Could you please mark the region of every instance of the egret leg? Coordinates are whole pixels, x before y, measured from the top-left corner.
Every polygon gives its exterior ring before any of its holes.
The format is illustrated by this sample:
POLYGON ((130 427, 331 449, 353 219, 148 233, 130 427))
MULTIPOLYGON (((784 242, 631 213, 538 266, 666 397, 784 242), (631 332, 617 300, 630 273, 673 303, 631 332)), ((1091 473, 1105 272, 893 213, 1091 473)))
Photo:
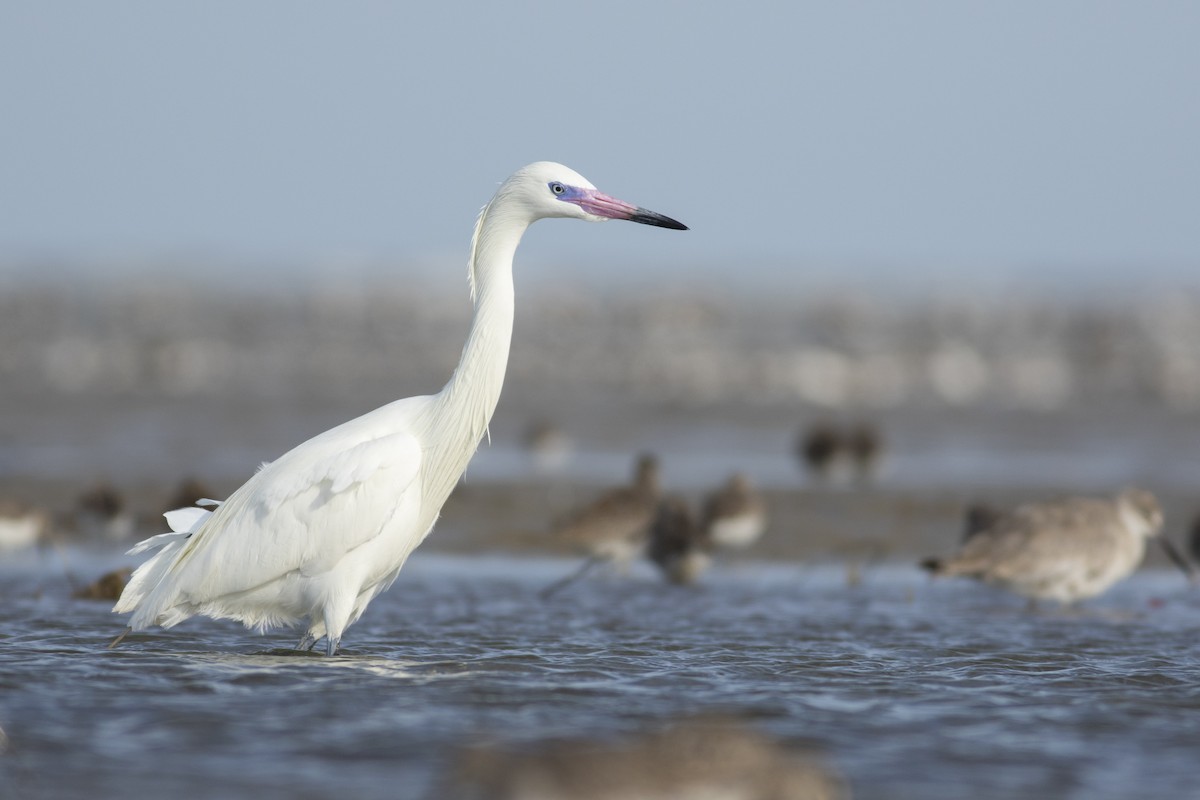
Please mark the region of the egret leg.
POLYGON ((310 631, 304 634, 297 645, 296 650, 309 651, 313 649, 317 641, 317 637, 310 631))
POLYGON ((126 627, 122 633, 112 640, 107 649, 112 649, 116 648, 127 635, 132 632, 132 627, 126 627))
POLYGON ((604 559, 595 555, 590 555, 576 571, 548 586, 539 592, 539 598, 543 600, 547 600, 554 594, 579 579, 604 559))
POLYGON ((349 622, 352 611, 354 595, 341 594, 329 602, 324 609, 322 615, 326 636, 326 656, 332 656, 337 653, 342 636, 349 622))

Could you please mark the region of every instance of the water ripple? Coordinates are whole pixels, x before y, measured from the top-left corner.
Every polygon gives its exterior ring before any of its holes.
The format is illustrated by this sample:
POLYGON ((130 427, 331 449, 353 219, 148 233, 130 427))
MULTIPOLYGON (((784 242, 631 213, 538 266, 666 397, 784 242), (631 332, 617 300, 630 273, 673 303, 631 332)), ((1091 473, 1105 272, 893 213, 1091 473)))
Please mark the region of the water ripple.
POLYGON ((847 776, 857 797, 956 798, 1026 795, 1075 797, 1190 796, 1194 741, 1200 738, 1200 603, 1146 572, 1082 612, 1029 614, 1001 595, 967 584, 928 588, 917 575, 899 569, 874 578, 869 592, 845 587, 819 572, 784 581, 779 566, 718 571, 708 585, 686 593, 640 578, 586 580, 550 604, 540 602, 520 563, 419 556, 414 568, 349 633, 346 653, 334 659, 292 651, 290 633, 260 637, 225 623, 194 619, 172 631, 132 636, 115 651, 104 647, 120 627, 104 606, 71 601, 40 578, 14 576, 0 587, 0 724, 10 740, 0 777, 31 796, 111 793, 246 798, 350 795, 363 798, 428 795, 459 746, 484 735, 501 742, 532 745, 560 737, 613 736, 701 710, 740 714, 774 735, 822 748, 847 776))

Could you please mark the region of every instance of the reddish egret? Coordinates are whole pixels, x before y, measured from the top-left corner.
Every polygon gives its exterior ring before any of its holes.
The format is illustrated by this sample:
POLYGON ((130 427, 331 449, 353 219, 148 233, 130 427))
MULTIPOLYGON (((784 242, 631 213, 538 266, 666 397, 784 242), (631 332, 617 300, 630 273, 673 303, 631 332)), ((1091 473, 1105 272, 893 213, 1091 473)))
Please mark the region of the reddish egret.
POLYGON ((534 221, 555 216, 590 221, 620 219, 685 231, 686 225, 603 194, 582 176, 558 163, 540 162, 524 167, 505 180, 478 216, 470 249, 469 280, 475 311, 459 365, 438 394, 400 399, 314 437, 266 465, 222 503, 176 510, 165 515, 172 531, 144 541, 131 552, 162 548, 136 570, 113 611, 132 614, 126 633, 156 625, 168 628, 194 615, 233 619, 258 630, 309 621, 299 645, 304 650, 325 637, 327 655, 336 654, 345 629, 359 618, 371 600, 391 584, 414 548, 426 537, 484 435, 499 398, 508 359, 514 312, 512 259, 524 232, 534 221))

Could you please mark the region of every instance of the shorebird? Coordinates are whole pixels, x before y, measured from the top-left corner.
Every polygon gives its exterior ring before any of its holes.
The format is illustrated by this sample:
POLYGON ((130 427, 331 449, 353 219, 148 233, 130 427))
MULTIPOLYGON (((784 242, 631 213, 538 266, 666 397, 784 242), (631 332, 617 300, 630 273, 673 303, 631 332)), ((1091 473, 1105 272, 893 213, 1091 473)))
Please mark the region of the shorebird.
POLYGON ((117 600, 123 592, 132 573, 132 568, 122 567, 105 573, 90 584, 75 589, 72 593, 72 597, 76 599, 105 600, 117 600))
POLYGON ((79 496, 76 503, 75 516, 75 525, 78 533, 87 538, 100 538, 117 541, 129 538, 135 530, 135 519, 129 511, 124 497, 117 489, 107 482, 102 481, 96 484, 79 496))
POLYGON ((858 423, 849 427, 842 427, 827 421, 820 421, 803 430, 798 434, 795 446, 796 455, 814 477, 821 481, 842 483, 854 481, 867 482, 874 476, 884 451, 883 439, 877 428, 867 423, 858 423))
POLYGON ((840 431, 829 422, 820 422, 800 432, 796 441, 796 454, 812 475, 821 480, 829 480, 833 476, 842 453, 842 441, 840 431))
POLYGON ((654 455, 644 454, 636 461, 632 485, 609 490, 587 505, 576 511, 553 532, 555 537, 586 552, 587 558, 577 571, 543 589, 539 595, 546 598, 578 579, 599 563, 609 561, 624 569, 644 548, 661 498, 658 460, 654 455))
POLYGON ((555 534, 561 540, 572 543, 587 551, 589 555, 621 563, 628 563, 643 549, 661 497, 658 459, 652 455, 642 455, 637 460, 632 484, 607 491, 590 503, 574 512, 565 524, 559 527, 555 534))
POLYGON ((647 555, 662 571, 667 580, 674 584, 685 585, 695 582, 708 568, 711 562, 712 542, 705 530, 696 523, 685 501, 677 496, 667 496, 659 505, 650 533, 647 555))
POLYGON ((44 542, 50 531, 50 515, 44 509, 14 500, 0 500, 0 552, 22 550, 44 542))
POLYGON ((1072 497, 1061 500, 1023 505, 1010 512, 997 514, 991 524, 968 537, 957 554, 947 559, 930 558, 921 564, 935 575, 970 577, 1005 588, 1034 602, 1044 599, 1068 604, 1098 595, 1134 571, 1143 559, 1147 539, 1156 536, 1170 558, 1191 577, 1193 571, 1167 538, 1159 535, 1164 518, 1156 496, 1142 489, 1128 489, 1111 498, 1072 497))
POLYGON ((723 487, 706 498, 700 527, 714 546, 722 548, 739 549, 746 548, 758 540, 764 531, 767 519, 765 502, 761 495, 751 486, 747 477, 742 473, 734 473, 723 487))

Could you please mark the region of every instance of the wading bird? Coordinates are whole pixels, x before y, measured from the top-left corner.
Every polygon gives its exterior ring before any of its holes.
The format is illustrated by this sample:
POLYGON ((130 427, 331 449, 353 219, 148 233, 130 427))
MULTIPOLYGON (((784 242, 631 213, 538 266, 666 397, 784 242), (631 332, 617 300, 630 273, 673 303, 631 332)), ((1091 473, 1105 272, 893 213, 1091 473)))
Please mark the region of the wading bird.
POLYGON ((795 442, 795 453, 813 477, 823 482, 838 483, 857 482, 861 484, 868 483, 875 475, 883 455, 884 444, 882 435, 876 427, 866 422, 844 428, 827 421, 821 421, 799 432, 795 442))
POLYGON ((136 545, 131 554, 162 548, 136 570, 113 611, 132 614, 126 633, 156 625, 168 628, 194 615, 233 619, 258 630, 309 621, 298 647, 308 650, 325 637, 327 655, 336 653, 345 629, 359 618, 370 601, 392 583, 412 550, 425 538, 484 435, 499 398, 508 359, 514 315, 512 259, 524 232, 536 220, 558 216, 596 222, 617 218, 681 231, 687 228, 675 220, 604 195, 582 176, 560 164, 540 161, 519 170, 503 182, 477 219, 470 249, 469 280, 475 312, 460 361, 448 383, 437 394, 398 400, 318 435, 267 464, 221 504, 175 510, 165 515, 172 531, 136 545))
POLYGON ((1170 559, 1190 577, 1194 572, 1167 538, 1159 534, 1164 520, 1161 508, 1153 493, 1139 489, 1127 489, 1113 498, 1070 497, 1062 500, 1022 505, 1010 512, 989 511, 986 519, 981 515, 975 522, 982 527, 969 531, 958 553, 950 558, 925 560, 921 565, 936 575, 970 577, 1001 586, 1032 600, 1048 599, 1067 604, 1098 595, 1133 572, 1143 560, 1147 539, 1157 537, 1170 559))
POLYGON ((606 491, 592 502, 574 512, 568 520, 556 528, 554 536, 587 552, 587 557, 576 571, 548 586, 538 594, 546 599, 585 575, 596 565, 606 562, 615 563, 622 571, 644 548, 661 499, 660 471, 657 456, 642 453, 635 462, 633 484, 606 491))
POLYGON ((665 498, 660 504, 650 531, 650 538, 647 548, 647 555, 660 569, 669 582, 679 585, 691 585, 707 570, 711 563, 712 542, 705 530, 698 525, 686 503, 681 497, 673 495, 665 498))
POLYGON ((643 548, 661 496, 659 461, 653 454, 643 454, 636 460, 632 485, 610 489, 590 503, 574 512, 569 519, 555 531, 556 537, 587 550, 590 555, 627 565, 643 548))
POLYGON ((723 487, 709 495, 705 501, 700 526, 714 546, 731 549, 743 549, 750 546, 761 537, 767 523, 766 504, 761 494, 752 487, 747 476, 740 472, 733 474, 723 487))
POLYGON ((50 531, 50 514, 44 509, 14 500, 0 499, 0 553, 7 551, 17 551, 45 542, 50 531))

